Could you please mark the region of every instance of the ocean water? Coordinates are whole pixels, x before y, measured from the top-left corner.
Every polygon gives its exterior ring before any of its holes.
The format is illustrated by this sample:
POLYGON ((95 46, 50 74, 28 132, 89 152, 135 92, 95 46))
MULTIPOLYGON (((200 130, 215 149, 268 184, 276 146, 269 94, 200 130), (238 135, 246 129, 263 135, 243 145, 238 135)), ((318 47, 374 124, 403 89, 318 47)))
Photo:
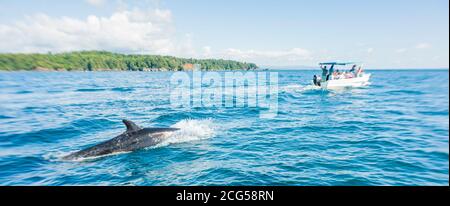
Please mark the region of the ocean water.
POLYGON ((370 87, 335 91, 322 91, 309 86, 314 71, 279 71, 278 115, 271 119, 262 119, 259 114, 265 108, 213 108, 209 107, 185 108, 171 106, 169 99, 171 73, 107 72, 78 73, 0 72, 0 185, 449 185, 449 70, 377 70, 369 72, 373 74, 370 87), (182 131, 159 146, 133 152, 76 161, 62 161, 62 156, 112 138, 126 130, 120 121, 125 118, 132 120, 144 127, 179 127, 182 131))

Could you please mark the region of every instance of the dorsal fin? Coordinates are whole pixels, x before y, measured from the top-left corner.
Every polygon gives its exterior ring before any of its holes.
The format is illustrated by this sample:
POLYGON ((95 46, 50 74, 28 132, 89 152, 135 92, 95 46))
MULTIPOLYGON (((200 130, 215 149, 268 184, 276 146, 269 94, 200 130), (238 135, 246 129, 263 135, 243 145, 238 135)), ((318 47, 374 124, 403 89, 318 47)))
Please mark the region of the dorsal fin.
POLYGON ((138 126, 133 122, 129 120, 125 120, 124 118, 123 123, 125 124, 127 128, 127 132, 131 132, 140 130, 141 128, 138 126))

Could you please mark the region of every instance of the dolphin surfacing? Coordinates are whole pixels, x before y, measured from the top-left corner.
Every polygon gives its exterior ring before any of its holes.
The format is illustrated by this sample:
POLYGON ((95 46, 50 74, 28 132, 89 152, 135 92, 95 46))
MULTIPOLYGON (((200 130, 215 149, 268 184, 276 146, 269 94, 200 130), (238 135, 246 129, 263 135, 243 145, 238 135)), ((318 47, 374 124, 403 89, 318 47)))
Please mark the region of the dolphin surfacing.
POLYGON ((175 131, 180 130, 176 128, 142 128, 137 125, 133 122, 128 120, 122 120, 127 129, 125 132, 114 138, 105 142, 99 144, 77 152, 71 154, 62 158, 65 160, 73 160, 81 158, 88 158, 102 156, 114 153, 125 152, 129 152, 137 150, 156 145, 161 142, 169 136, 175 131))

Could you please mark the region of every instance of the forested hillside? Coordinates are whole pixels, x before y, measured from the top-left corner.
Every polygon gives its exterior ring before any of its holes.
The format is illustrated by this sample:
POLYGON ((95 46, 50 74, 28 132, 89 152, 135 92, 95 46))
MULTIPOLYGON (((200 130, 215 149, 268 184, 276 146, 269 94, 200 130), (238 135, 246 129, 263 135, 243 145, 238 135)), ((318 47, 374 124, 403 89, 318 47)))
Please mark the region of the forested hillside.
POLYGON ((249 70, 258 68, 255 64, 228 60, 216 59, 190 59, 167 56, 149 55, 130 55, 99 51, 85 51, 81 52, 75 52, 52 54, 0 54, 0 70, 7 70, 11 71, 18 70, 33 70, 84 71, 110 70, 125 71, 169 71, 188 70, 192 69, 194 64, 199 64, 202 70, 249 70))

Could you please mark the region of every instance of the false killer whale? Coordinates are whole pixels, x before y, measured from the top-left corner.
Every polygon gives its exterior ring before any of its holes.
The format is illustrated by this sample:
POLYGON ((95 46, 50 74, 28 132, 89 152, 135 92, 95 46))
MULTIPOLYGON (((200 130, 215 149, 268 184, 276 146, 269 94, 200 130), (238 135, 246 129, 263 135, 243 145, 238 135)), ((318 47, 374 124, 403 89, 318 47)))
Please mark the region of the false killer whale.
POLYGON ((180 129, 176 128, 142 128, 137 125, 133 122, 128 120, 122 120, 127 129, 125 132, 114 138, 105 142, 99 144, 77 152, 71 154, 62 158, 65 160, 73 160, 81 158, 86 158, 95 157, 121 152, 128 152, 156 145, 161 142, 168 137, 174 132, 180 129))

